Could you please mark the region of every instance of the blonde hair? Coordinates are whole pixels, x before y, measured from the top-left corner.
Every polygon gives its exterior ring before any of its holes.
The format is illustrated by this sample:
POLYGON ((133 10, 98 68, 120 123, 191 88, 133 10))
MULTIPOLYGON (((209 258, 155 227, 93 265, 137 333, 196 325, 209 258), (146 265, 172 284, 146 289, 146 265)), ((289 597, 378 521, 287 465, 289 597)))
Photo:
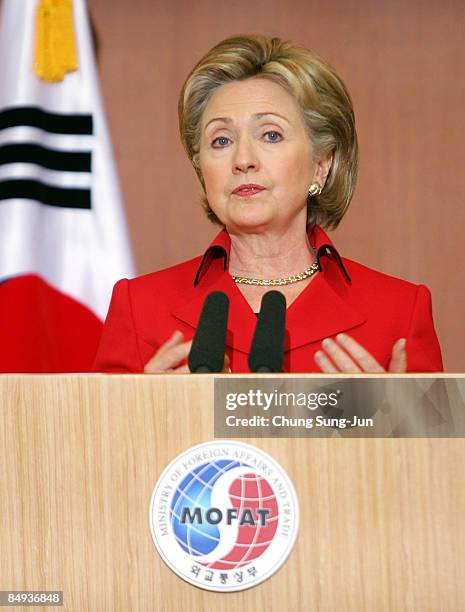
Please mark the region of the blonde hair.
MULTIPOLYGON (((180 94, 178 108, 181 140, 205 191, 205 186, 198 161, 202 115, 211 96, 218 87, 230 82, 260 77, 277 83, 293 95, 300 109, 317 159, 322 159, 332 154, 332 165, 323 190, 319 196, 307 198, 308 223, 316 223, 330 229, 336 228, 348 208, 355 187, 358 162, 358 149, 354 114, 351 99, 345 85, 325 59, 304 47, 289 41, 258 35, 238 35, 223 40, 211 49, 196 65, 186 79, 180 94)), ((210 220, 221 224, 204 197, 204 205, 210 220)))

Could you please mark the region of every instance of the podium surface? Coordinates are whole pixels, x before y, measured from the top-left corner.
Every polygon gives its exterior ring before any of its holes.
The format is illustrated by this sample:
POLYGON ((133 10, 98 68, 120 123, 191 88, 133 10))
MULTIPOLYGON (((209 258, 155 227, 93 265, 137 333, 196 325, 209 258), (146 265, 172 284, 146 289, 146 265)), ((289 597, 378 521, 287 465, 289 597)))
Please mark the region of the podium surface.
POLYGON ((242 440, 269 453, 287 471, 297 492, 300 508, 300 525, 295 546, 285 564, 268 580, 250 589, 234 593, 216 593, 197 588, 180 579, 159 557, 151 536, 148 515, 152 492, 161 473, 171 460, 191 446, 214 439, 213 401, 214 377, 209 375, 122 376, 110 375, 4 375, 0 377, 0 590, 63 590, 64 611, 255 611, 260 610, 451 611, 465 610, 465 439, 266 438, 242 440))

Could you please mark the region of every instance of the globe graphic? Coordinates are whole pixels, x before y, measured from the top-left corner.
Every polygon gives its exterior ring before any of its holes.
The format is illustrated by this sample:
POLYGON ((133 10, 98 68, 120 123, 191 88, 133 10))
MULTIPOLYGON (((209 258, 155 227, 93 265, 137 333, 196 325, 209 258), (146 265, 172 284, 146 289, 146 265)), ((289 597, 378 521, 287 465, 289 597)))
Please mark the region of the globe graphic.
POLYGON ((213 552, 220 542, 221 536, 220 525, 211 524, 205 521, 181 522, 181 512, 187 507, 193 516, 194 508, 202 508, 202 513, 212 507, 212 492, 221 477, 232 469, 239 467, 250 468, 250 472, 240 474, 230 485, 228 491, 231 508, 236 508, 239 516, 244 509, 250 509, 255 520, 255 525, 245 524, 238 526, 236 541, 228 552, 218 559, 205 563, 198 559, 199 563, 213 569, 234 569, 247 565, 262 555, 271 543, 276 532, 278 521, 278 505, 274 491, 266 479, 255 473, 253 468, 245 463, 225 459, 205 463, 196 467, 185 477, 177 488, 171 502, 171 523, 174 534, 180 547, 194 559, 213 552), (268 509, 266 525, 262 525, 258 519, 257 508, 268 509))

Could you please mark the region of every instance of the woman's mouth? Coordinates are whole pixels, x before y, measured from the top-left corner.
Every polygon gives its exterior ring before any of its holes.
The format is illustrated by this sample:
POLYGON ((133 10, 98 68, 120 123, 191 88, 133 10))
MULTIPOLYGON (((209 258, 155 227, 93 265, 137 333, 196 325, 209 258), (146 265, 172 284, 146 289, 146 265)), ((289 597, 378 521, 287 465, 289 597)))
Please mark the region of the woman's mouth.
POLYGON ((236 188, 232 193, 240 197, 250 197, 255 195, 259 193, 265 189, 264 187, 259 185, 253 184, 244 184, 236 188))

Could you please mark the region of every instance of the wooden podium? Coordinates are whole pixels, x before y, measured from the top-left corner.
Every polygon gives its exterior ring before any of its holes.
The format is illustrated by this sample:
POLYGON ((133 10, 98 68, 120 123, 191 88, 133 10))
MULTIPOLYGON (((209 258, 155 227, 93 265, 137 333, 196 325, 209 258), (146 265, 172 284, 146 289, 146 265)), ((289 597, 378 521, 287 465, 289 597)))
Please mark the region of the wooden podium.
POLYGON ((166 376, 93 375, 4 375, 0 377, 0 590, 61 590, 64 594, 64 609, 77 612, 150 611, 350 611, 464 611, 465 605, 465 439, 271 439, 243 440, 268 452, 284 467, 294 483, 300 502, 300 527, 295 546, 284 566, 264 583, 243 592, 221 594, 202 590, 183 581, 166 566, 154 547, 147 517, 152 491, 163 469, 176 455, 196 444, 213 439, 213 377, 208 375, 166 376))

